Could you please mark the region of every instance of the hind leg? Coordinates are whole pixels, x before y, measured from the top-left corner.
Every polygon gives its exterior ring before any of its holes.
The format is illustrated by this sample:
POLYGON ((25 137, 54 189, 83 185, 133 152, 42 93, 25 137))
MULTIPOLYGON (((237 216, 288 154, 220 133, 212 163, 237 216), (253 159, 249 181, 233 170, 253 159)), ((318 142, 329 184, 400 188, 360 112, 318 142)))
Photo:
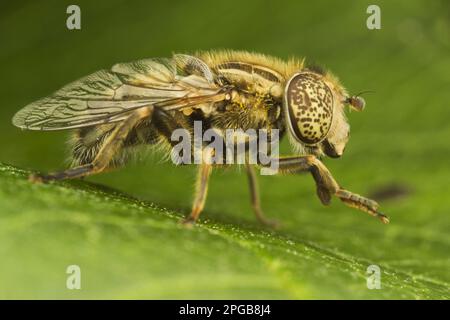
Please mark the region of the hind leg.
POLYGON ((78 178, 98 173, 104 171, 108 166, 111 161, 121 150, 128 135, 138 122, 145 118, 151 117, 154 108, 150 106, 137 109, 127 118, 123 122, 119 123, 103 144, 92 162, 84 165, 79 166, 66 170, 45 175, 35 174, 30 175, 29 180, 33 182, 44 182, 67 179, 78 178))

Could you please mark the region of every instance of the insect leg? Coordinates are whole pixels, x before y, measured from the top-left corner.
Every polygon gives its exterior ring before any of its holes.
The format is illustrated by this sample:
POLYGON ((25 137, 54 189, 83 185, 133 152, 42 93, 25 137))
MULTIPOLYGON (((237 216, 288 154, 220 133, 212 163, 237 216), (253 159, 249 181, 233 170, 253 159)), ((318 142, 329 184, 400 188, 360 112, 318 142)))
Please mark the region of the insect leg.
MULTIPOLYGON (((206 161, 207 157, 211 158, 211 152, 204 150, 204 161, 198 166, 198 170, 196 182, 195 196, 190 215, 182 221, 183 224, 190 225, 195 223, 203 209, 206 199, 209 179, 212 169, 212 165, 210 161, 206 161)), ((155 108, 152 118, 153 127, 160 133, 162 137, 165 137, 167 143, 174 145, 179 143, 171 140, 171 135, 174 130, 182 128, 188 130, 175 117, 163 109, 161 108, 155 108)))
POLYGON ((330 172, 322 162, 313 155, 307 155, 305 156, 299 156, 282 158, 278 159, 279 163, 279 173, 289 173, 310 172, 315 180, 317 188, 317 194, 323 204, 328 205, 333 195, 337 197, 348 206, 358 209, 378 218, 384 223, 390 222, 387 216, 378 211, 379 204, 372 200, 351 192, 340 187, 330 172))
POLYGON ((98 152, 92 163, 87 164, 59 172, 46 175, 31 175, 29 179, 34 182, 45 182, 55 180, 59 180, 77 178, 98 173, 107 168, 110 162, 123 146, 125 140, 129 133, 138 122, 143 119, 151 116, 153 112, 153 106, 138 108, 131 115, 118 125, 107 139, 98 152))
POLYGON ((196 187, 195 196, 191 212, 189 216, 185 219, 183 221, 184 224, 193 224, 198 218, 204 207, 205 202, 207 194, 209 178, 212 170, 212 164, 203 163, 199 165, 196 183, 196 187))
POLYGON ((260 205, 260 200, 258 186, 257 178, 253 166, 249 164, 246 164, 246 169, 249 185, 251 201, 252 207, 255 215, 258 221, 265 225, 276 227, 280 224, 275 220, 273 220, 266 217, 263 212, 260 205))
MULTIPOLYGON (((190 215, 181 222, 186 225, 192 225, 198 218, 204 207, 206 199, 209 179, 212 169, 212 165, 209 161, 204 161, 198 166, 198 170, 196 182, 195 196, 190 215)), ((172 132, 176 129, 183 128, 187 130, 175 117, 163 109, 161 108, 155 108, 152 118, 153 127, 166 139, 167 143, 173 145, 178 143, 171 140, 172 132)), ((210 153, 204 150, 204 157, 211 157, 210 153)))

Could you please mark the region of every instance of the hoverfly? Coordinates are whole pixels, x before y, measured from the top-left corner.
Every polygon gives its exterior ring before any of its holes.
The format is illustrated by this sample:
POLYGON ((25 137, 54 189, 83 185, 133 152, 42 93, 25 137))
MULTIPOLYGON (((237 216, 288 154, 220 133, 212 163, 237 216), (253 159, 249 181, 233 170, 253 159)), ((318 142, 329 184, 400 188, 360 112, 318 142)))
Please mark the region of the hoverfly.
MULTIPOLYGON (((64 87, 50 96, 29 104, 15 115, 12 121, 16 127, 31 130, 59 130, 74 129, 71 145, 72 168, 54 173, 30 175, 30 181, 39 182, 85 177, 124 164, 129 152, 138 146, 147 145, 172 147, 171 132, 178 128, 192 129, 193 121, 201 121, 205 128, 215 127, 221 130, 231 128, 279 129, 281 137, 287 135, 295 151, 293 156, 277 158, 280 173, 296 174, 302 172, 310 172, 315 181, 317 194, 323 205, 329 204, 333 195, 348 205, 378 218, 384 223, 389 223, 388 217, 381 213, 376 202, 341 188, 320 159, 325 156, 336 158, 341 156, 348 141, 350 128, 344 113, 346 105, 359 112, 364 106, 364 100, 358 96, 350 96, 337 79, 330 72, 305 65, 303 61, 294 59, 287 61, 265 55, 240 51, 208 51, 191 55, 175 54, 170 58, 146 59, 134 62, 116 64, 109 70, 101 70, 64 87)), ((191 213, 184 221, 191 224, 197 220, 205 204, 208 182, 213 166, 202 162, 198 167, 197 186, 191 213)), ((245 168, 248 176, 253 210, 258 220, 269 225, 273 222, 263 214, 260 206, 254 165, 246 164, 245 168)))

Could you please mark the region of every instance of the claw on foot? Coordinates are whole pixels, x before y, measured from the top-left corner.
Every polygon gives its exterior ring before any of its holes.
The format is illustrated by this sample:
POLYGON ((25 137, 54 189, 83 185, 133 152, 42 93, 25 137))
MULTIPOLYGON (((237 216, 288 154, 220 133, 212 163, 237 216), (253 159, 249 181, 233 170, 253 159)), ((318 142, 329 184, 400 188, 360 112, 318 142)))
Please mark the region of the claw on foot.
POLYGON ((379 219, 382 223, 386 224, 389 223, 389 218, 382 213, 378 211, 379 204, 375 201, 350 192, 346 190, 341 189, 336 192, 336 196, 340 198, 340 200, 346 204, 347 206, 355 208, 365 212, 379 219))
POLYGON ((195 218, 194 220, 191 216, 187 217, 181 220, 180 223, 183 226, 187 228, 191 228, 193 227, 195 223, 195 218))
POLYGON ((281 224, 280 223, 278 220, 274 219, 268 218, 261 209, 259 205, 255 205, 257 206, 253 206, 253 209, 255 216, 259 223, 270 228, 274 228, 275 229, 279 228, 281 224))
POLYGON ((390 222, 389 217, 379 212, 378 213, 378 217, 381 221, 382 223, 387 224, 390 222))
POLYGON ((39 183, 43 183, 47 182, 45 178, 42 175, 33 173, 28 176, 28 180, 29 182, 38 184, 39 183))
POLYGON ((279 229, 281 227, 281 223, 277 220, 275 219, 271 219, 266 218, 262 219, 258 219, 259 222, 265 226, 270 227, 268 228, 279 229))

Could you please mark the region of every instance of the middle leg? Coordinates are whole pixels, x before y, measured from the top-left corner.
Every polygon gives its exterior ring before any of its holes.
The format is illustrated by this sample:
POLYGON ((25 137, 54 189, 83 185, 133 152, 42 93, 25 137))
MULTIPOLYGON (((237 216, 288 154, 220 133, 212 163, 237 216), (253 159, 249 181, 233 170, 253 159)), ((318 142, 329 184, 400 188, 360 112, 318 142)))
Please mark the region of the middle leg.
POLYGON ((272 227, 276 227, 279 225, 278 221, 267 218, 261 209, 259 193, 258 187, 258 183, 254 168, 251 164, 246 164, 246 169, 249 185, 250 194, 252 207, 255 215, 258 221, 265 225, 272 227))

